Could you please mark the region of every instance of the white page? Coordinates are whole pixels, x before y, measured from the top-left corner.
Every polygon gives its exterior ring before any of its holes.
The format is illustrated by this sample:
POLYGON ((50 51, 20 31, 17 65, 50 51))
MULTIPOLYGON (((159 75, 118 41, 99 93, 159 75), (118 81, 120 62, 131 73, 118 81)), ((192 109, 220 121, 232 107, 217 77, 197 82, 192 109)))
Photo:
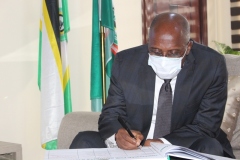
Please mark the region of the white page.
POLYGON ((117 148, 110 148, 90 149, 70 149, 56 150, 52 150, 46 151, 45 156, 45 160, 79 160, 88 159, 88 160, 117 159, 125 160, 130 159, 150 159, 167 160, 167 158, 159 154, 151 147, 142 147, 141 149, 131 150, 124 150, 117 148))
POLYGON ((175 156, 187 159, 196 160, 202 160, 206 158, 208 158, 216 160, 232 160, 234 159, 218 156, 207 154, 202 153, 194 151, 184 147, 172 145, 167 144, 163 144, 154 142, 151 143, 152 148, 154 148, 158 153, 162 154, 171 153, 167 155, 175 156), (199 154, 205 157, 197 158, 193 158, 192 156, 183 154, 187 152, 193 154, 199 154), (184 152, 180 153, 182 150, 183 152, 182 148, 183 150, 184 148, 184 152))

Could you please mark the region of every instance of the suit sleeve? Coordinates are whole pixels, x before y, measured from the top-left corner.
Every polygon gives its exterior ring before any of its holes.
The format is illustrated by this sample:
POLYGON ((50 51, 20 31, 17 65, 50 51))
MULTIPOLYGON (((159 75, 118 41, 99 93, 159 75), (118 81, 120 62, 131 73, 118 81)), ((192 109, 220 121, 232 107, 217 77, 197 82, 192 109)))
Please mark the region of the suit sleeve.
MULTIPOLYGON (((207 79, 211 82, 209 86, 206 90, 203 96, 197 111, 192 122, 191 123, 173 131, 168 135, 164 136, 170 143, 174 144, 188 147, 194 141, 198 138, 202 136, 206 136, 210 137, 215 138, 217 137, 217 133, 221 130, 220 127, 224 113, 227 96, 227 72, 225 60, 223 56, 219 56, 217 63, 217 65, 214 70, 214 74, 213 78, 207 79)), ((183 114, 178 116, 184 116, 183 114)))
POLYGON ((99 124, 99 132, 102 137, 104 140, 116 133, 121 126, 118 121, 118 115, 122 115, 122 116, 126 115, 126 107, 124 97, 119 79, 119 74, 121 71, 121 60, 119 56, 121 54, 117 54, 114 61, 112 68, 112 71, 110 86, 108 93, 107 103, 103 106, 102 112, 100 116, 98 124, 99 124))

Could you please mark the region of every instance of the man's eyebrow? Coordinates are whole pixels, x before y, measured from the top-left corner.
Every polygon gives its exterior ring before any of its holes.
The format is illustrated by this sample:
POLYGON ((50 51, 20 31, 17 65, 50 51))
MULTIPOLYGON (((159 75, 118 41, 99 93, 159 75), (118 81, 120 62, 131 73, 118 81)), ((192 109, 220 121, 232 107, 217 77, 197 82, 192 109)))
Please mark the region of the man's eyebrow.
POLYGON ((150 49, 156 49, 161 50, 161 49, 154 47, 150 47, 150 49))
POLYGON ((172 50, 168 50, 171 51, 176 50, 181 51, 181 49, 170 49, 172 50))
MULTIPOLYGON (((172 48, 174 49, 170 49, 169 51, 178 50, 180 51, 182 49, 178 48, 172 48)), ((155 47, 151 47, 148 49, 152 49, 163 50, 155 47)))

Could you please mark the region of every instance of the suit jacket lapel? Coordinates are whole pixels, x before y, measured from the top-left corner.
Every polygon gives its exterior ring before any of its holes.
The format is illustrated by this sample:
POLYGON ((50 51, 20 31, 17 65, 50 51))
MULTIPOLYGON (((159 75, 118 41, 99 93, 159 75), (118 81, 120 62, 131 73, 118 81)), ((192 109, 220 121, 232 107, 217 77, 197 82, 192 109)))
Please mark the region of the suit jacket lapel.
POLYGON ((142 79, 145 84, 147 92, 146 97, 147 95, 148 104, 153 104, 154 98, 155 82, 156 75, 152 68, 148 64, 148 57, 147 57, 144 63, 141 68, 140 72, 142 79))
POLYGON ((143 84, 144 82, 145 90, 148 92, 146 93, 145 93, 147 98, 146 98, 148 102, 146 103, 149 104, 153 104, 154 97, 155 83, 155 77, 156 75, 151 66, 148 65, 148 61, 149 55, 148 56, 147 44, 146 47, 143 51, 145 53, 141 53, 142 55, 142 59, 141 68, 139 70, 139 76, 142 80, 143 84))
POLYGON ((171 125, 172 123, 171 130, 173 130, 180 127, 178 125, 180 121, 181 123, 181 115, 185 114, 184 113, 185 106, 187 105, 187 101, 189 97, 190 91, 192 89, 193 77, 194 69, 195 65, 194 63, 195 59, 192 53, 190 51, 190 53, 186 58, 186 60, 182 69, 178 75, 177 78, 174 94, 174 97, 172 109, 172 118, 171 125))
MULTIPOLYGON (((149 108, 147 113, 143 113, 145 114, 144 119, 144 127, 145 125, 148 129, 145 131, 149 131, 150 126, 152 118, 153 108, 154 97, 155 83, 155 79, 156 75, 152 68, 148 65, 148 61, 149 55, 148 57, 147 51, 144 55, 140 70, 139 71, 139 76, 142 80, 143 85, 146 92, 144 92, 145 96, 145 104, 149 104, 149 108)), ((148 133, 144 133, 147 134, 143 136, 147 136, 148 133)))

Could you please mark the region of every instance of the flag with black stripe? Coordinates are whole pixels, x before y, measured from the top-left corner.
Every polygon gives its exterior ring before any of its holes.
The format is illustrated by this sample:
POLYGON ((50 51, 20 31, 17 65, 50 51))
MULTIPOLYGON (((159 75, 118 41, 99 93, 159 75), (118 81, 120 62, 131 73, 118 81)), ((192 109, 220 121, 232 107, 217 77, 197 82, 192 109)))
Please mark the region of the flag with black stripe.
POLYGON ((42 5, 40 23, 39 53, 38 74, 38 81, 39 89, 41 93, 41 143, 42 147, 49 150, 57 148, 57 137, 60 124, 63 117, 65 113, 71 112, 71 97, 66 98, 65 97, 64 93, 67 93, 67 96, 71 96, 70 90, 66 91, 66 86, 70 87, 69 74, 69 68, 67 63, 66 65, 66 43, 67 41, 65 29, 61 29, 66 25, 63 25, 64 21, 63 14, 65 14, 63 11, 63 6, 66 2, 66 0, 42 0, 42 5), (69 108, 65 109, 66 105, 69 108))

